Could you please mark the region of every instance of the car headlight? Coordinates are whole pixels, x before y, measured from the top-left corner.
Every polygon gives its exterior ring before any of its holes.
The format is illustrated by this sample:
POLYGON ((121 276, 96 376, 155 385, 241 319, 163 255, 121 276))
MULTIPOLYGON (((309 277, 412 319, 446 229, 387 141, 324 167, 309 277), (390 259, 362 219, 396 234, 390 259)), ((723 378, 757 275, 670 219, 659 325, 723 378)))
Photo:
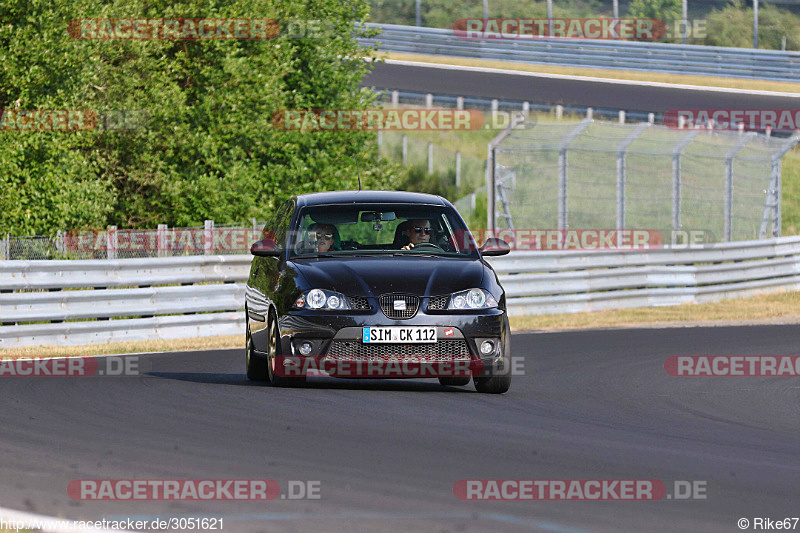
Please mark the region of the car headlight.
POLYGON ((497 302, 493 296, 487 291, 483 289, 476 288, 454 293, 451 296, 447 308, 449 310, 461 310, 484 309, 493 308, 497 307, 497 302))
POLYGON ((339 310, 350 309, 346 299, 343 295, 337 292, 319 289, 313 289, 302 294, 295 302, 294 308, 303 308, 323 310, 339 310))

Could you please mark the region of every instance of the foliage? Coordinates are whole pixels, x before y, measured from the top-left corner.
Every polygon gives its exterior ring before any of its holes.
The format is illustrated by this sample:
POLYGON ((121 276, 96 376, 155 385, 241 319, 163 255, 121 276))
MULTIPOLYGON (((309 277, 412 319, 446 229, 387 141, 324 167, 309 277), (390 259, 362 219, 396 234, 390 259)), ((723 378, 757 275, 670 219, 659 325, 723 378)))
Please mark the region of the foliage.
POLYGON ((276 129, 269 120, 276 110, 323 108, 364 109, 375 105, 372 94, 357 88, 368 67, 356 58, 373 54, 359 47, 352 30, 353 22, 366 20, 368 7, 364 0, 280 0, 188 1, 177 4, 163 0, 110 0, 98 3, 91 0, 5 0, 0 6, 0 109, 89 109, 102 116, 115 111, 139 113, 133 129, 74 131, 0 131, 0 232, 16 234, 53 234, 56 230, 90 226, 153 227, 159 222, 177 226, 200 225, 205 218, 224 223, 257 217, 261 219, 290 194, 357 187, 354 155, 358 154, 364 188, 390 188, 397 166, 378 160, 374 134, 367 132, 287 132, 276 129), (79 40, 67 34, 67 23, 74 18, 271 18, 279 20, 316 19, 326 21, 332 33, 320 39, 301 39, 284 34, 272 40, 79 40))

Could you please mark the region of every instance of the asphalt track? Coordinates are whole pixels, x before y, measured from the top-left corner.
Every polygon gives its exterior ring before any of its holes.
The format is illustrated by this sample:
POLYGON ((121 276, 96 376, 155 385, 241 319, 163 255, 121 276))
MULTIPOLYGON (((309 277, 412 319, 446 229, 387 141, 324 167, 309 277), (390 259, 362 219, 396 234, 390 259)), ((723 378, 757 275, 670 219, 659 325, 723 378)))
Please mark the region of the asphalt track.
POLYGON ((719 92, 712 89, 697 90, 641 85, 625 85, 617 83, 562 79, 513 74, 481 72, 384 63, 376 63, 373 69, 364 79, 361 86, 382 89, 471 97, 488 97, 503 100, 518 100, 541 104, 618 109, 630 111, 659 112, 675 109, 798 109, 800 101, 797 97, 719 92))
POLYGON ((768 517, 773 519, 800 516, 800 381, 796 378, 679 378, 667 376, 662 364, 669 355, 792 355, 800 353, 797 342, 800 326, 757 326, 753 327, 619 330, 513 335, 514 355, 524 357, 524 376, 516 376, 507 395, 478 395, 472 386, 445 389, 434 380, 357 381, 315 377, 306 389, 279 389, 245 381, 242 350, 145 355, 150 370, 141 377, 46 378, 0 377, 0 505, 7 508, 75 519, 223 516, 225 531, 557 531, 737 531, 738 518, 768 517), (288 480, 320 481, 321 500, 255 502, 112 502, 72 501, 65 491, 71 479, 276 479, 283 489, 288 480), (675 480, 706 481, 707 500, 620 501, 474 502, 457 500, 452 490, 459 479, 508 479, 659 479, 671 490, 675 480))

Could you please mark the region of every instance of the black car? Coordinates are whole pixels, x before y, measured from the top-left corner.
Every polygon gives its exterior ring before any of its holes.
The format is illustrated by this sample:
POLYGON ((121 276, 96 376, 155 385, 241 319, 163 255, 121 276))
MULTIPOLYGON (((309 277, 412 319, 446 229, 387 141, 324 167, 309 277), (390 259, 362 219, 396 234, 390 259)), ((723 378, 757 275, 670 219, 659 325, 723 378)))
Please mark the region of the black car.
POLYGON ((253 260, 246 291, 246 366, 248 379, 269 381, 278 386, 301 386, 308 375, 372 378, 437 377, 443 386, 467 385, 471 376, 478 392, 503 393, 510 389, 510 330, 506 310, 505 294, 496 274, 482 256, 507 254, 510 248, 502 240, 490 239, 479 249, 461 216, 447 199, 428 194, 380 191, 343 191, 301 195, 287 200, 264 230, 263 238, 252 246, 253 260))

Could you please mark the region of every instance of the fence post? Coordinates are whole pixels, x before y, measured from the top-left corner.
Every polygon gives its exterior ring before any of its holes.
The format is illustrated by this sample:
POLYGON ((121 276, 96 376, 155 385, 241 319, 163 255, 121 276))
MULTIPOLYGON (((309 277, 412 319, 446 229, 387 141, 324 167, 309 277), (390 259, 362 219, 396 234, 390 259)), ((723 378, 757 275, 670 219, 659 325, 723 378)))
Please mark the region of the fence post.
POLYGON ((425 103, 426 109, 431 109, 433 105, 433 96, 430 92, 425 95, 425 103))
MULTIPOLYGON (((617 188, 616 186, 617 197, 616 230, 623 230, 626 226, 626 214, 625 210, 626 188, 626 151, 630 145, 640 136, 642 132, 650 126, 650 123, 644 122, 637 125, 631 133, 618 145, 616 166, 617 168, 617 188)), ((622 246, 623 235, 621 231, 617 231, 618 246, 622 246)), ((620 118, 624 119, 623 111, 620 118)))
POLYGON ((4 259, 9 260, 11 259, 10 246, 10 233, 7 232, 5 236, 3 251, 4 249, 4 259))
POLYGON ((107 254, 107 259, 117 259, 117 247, 118 243, 117 234, 117 226, 113 225, 109 225, 107 228, 106 250, 107 254))
POLYGON ((672 191, 673 199, 672 214, 672 224, 673 228, 671 242, 672 246, 677 244, 677 233, 681 227, 681 158, 681 151, 699 134, 699 130, 693 130, 684 136, 673 149, 673 157, 672 164, 673 178, 672 191))
POLYGON ((164 224, 158 224, 157 229, 157 253, 158 257, 165 257, 167 254, 167 248, 166 238, 168 225, 164 224))
POLYGON ((593 109, 592 107, 588 107, 586 111, 586 118, 590 120, 594 119, 593 118, 593 109))
POLYGON ((407 165, 408 145, 408 139, 406 134, 403 134, 402 139, 402 163, 404 166, 407 165))
POLYGON ((620 110, 619 113, 619 123, 621 124, 625 124, 626 120, 626 114, 624 110, 620 110))
POLYGON ((733 160, 737 152, 741 150, 753 136, 753 132, 743 135, 738 141, 735 146, 730 149, 726 155, 725 160, 725 177, 724 200, 724 237, 726 243, 732 241, 733 207, 733 199, 732 170, 733 160))
POLYGON ((395 90, 391 92, 391 102, 392 106, 397 107, 399 104, 399 91, 395 90))
POLYGON ((555 106, 556 118, 558 120, 562 120, 563 116, 563 106, 559 104, 555 106))
POLYGON ((558 163, 559 167, 558 174, 558 229, 561 230, 567 229, 568 225, 567 195, 568 169, 567 151, 571 142, 581 134, 588 125, 592 123, 592 119, 584 119, 578 125, 573 128, 567 136, 563 138, 558 148, 558 163))
POLYGON ((433 173, 433 143, 428 141, 427 152, 427 173, 432 176, 433 173))
POLYGON ((464 108, 464 100, 463 96, 458 96, 457 99, 457 110, 463 110, 464 108))
POLYGON ((214 220, 205 220, 204 225, 204 255, 213 255, 213 244, 214 220))
POLYGON ((456 158, 455 164, 456 166, 455 173, 455 184, 457 191, 461 186, 461 155, 460 151, 456 151, 455 159, 456 158))
POLYGON ((523 114, 527 119, 530 114, 530 104, 528 101, 524 101, 523 103, 522 110, 523 114))
POLYGON ((648 123, 653 124, 654 124, 655 118, 655 114, 653 113, 648 113, 648 123))

